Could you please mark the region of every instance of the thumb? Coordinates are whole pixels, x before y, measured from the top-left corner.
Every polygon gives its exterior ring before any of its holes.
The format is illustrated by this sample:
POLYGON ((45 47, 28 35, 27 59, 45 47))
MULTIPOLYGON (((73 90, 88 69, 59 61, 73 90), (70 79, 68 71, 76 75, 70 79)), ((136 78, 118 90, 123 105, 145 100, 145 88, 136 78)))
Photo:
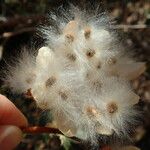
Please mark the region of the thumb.
POLYGON ((0 149, 3 150, 11 150, 17 146, 21 140, 22 138, 22 133, 20 129, 18 127, 12 126, 8 125, 10 126, 0 126, 0 149))

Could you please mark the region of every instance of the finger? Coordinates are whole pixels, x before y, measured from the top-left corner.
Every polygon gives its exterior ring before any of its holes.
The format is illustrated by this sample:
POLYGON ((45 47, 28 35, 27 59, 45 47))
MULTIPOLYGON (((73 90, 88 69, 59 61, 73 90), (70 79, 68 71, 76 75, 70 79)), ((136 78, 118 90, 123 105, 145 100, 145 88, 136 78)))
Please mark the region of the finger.
POLYGON ((22 133, 20 129, 14 126, 0 126, 0 149, 3 150, 11 150, 17 146, 21 140, 22 138, 22 133))
POLYGON ((17 109, 15 105, 4 96, 0 94, 0 124, 3 125, 8 125, 23 126, 27 126, 27 120, 23 114, 17 109))

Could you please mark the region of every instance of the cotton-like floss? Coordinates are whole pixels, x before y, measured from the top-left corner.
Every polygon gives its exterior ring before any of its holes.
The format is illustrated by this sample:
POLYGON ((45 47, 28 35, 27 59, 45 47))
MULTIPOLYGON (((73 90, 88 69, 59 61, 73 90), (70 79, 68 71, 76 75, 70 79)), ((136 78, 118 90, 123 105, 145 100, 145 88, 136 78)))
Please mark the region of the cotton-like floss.
POLYGON ((9 72, 6 77, 5 81, 14 92, 23 93, 30 89, 31 92, 38 106, 43 109, 51 109, 53 114, 53 121, 56 127, 67 136, 71 137, 74 136, 81 139, 93 142, 97 139, 99 135, 105 135, 109 136, 115 133, 119 136, 126 136, 128 129, 128 124, 133 125, 136 123, 136 117, 138 113, 134 107, 139 102, 139 97, 133 90, 130 81, 134 80, 144 72, 146 67, 144 62, 138 62, 129 56, 124 47, 117 41, 117 37, 115 33, 111 28, 111 25, 107 17, 102 15, 88 16, 88 14, 76 8, 71 11, 71 15, 63 14, 68 17, 60 18, 53 14, 50 17, 56 22, 59 33, 51 27, 45 27, 41 29, 42 35, 46 41, 45 45, 38 50, 37 56, 32 56, 28 53, 23 53, 22 58, 17 62, 15 67, 9 68, 9 72))

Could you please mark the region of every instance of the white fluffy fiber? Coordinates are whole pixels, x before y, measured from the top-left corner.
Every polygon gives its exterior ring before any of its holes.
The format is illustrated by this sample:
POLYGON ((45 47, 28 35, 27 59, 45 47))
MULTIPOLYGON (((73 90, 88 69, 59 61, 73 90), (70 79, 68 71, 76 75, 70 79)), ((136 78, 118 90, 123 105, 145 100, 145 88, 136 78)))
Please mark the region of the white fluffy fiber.
POLYGON ((145 64, 141 62, 136 62, 126 54, 122 45, 118 42, 109 22, 103 15, 88 16, 88 14, 82 12, 77 9, 73 9, 76 11, 71 13, 71 15, 65 14, 65 18, 59 18, 53 14, 51 16, 58 26, 59 33, 52 27, 44 27, 42 30, 46 39, 46 46, 39 49, 36 59, 29 55, 24 53, 22 58, 18 63, 15 68, 10 69, 10 75, 8 75, 7 80, 13 91, 20 92, 25 92, 30 89, 33 96, 36 101, 38 106, 44 109, 52 109, 55 124, 66 136, 75 136, 82 139, 91 140, 95 140, 99 134, 108 135, 115 133, 121 136, 121 133, 126 134, 128 124, 134 124, 135 120, 134 118, 137 114, 134 108, 134 104, 138 103, 139 97, 135 94, 130 86, 129 81, 138 77, 145 69, 145 64))

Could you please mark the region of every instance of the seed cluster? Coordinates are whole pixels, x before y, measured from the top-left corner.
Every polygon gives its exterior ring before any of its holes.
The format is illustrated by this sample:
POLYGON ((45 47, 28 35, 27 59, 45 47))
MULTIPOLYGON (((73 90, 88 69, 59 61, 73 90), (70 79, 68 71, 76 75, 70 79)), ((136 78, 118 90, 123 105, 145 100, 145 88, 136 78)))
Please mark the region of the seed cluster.
POLYGON ((16 67, 11 69, 6 79, 13 91, 21 93, 30 90, 39 107, 52 110, 54 117, 54 123, 66 136, 75 136, 82 139, 95 141, 98 135, 110 135, 114 133, 122 136, 122 134, 126 135, 127 127, 126 129, 128 123, 132 124, 136 123, 134 119, 138 112, 134 108, 134 104, 138 103, 139 97, 132 90, 130 86, 130 81, 138 77, 145 69, 145 64, 141 62, 136 62, 126 54, 126 52, 121 44, 117 42, 116 36, 109 26, 106 23, 106 18, 102 16, 95 16, 87 18, 87 14, 78 13, 83 15, 75 15, 74 19, 61 19, 61 21, 53 14, 54 21, 57 23, 61 31, 60 33, 56 33, 50 27, 42 29, 42 31, 47 39, 45 46, 39 49, 36 57, 28 53, 23 53, 22 57, 16 67))

